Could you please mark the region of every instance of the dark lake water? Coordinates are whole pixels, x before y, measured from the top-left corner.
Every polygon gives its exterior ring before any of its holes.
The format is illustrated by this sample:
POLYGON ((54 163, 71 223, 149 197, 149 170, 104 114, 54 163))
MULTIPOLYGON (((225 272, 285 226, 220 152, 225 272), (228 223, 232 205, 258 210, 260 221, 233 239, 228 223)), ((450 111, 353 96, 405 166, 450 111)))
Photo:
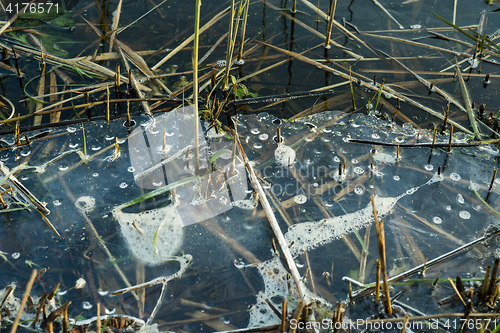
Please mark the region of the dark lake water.
MULTIPOLYGON (((455 15, 453 1, 379 1, 385 12, 373 0, 339 1, 336 7, 331 49, 324 48, 329 1, 297 1, 297 13, 291 13, 291 1, 255 1, 249 5, 242 65, 233 65, 231 72, 240 89, 228 96, 220 89, 227 46, 229 2, 202 1, 201 26, 215 20, 200 36, 200 114, 199 142, 201 177, 195 177, 194 109, 179 102, 183 97, 192 101, 192 41, 177 52, 176 48, 193 34, 195 2, 161 1, 123 1, 113 53, 109 53, 109 37, 119 1, 58 2, 61 13, 48 15, 48 4, 41 2, 43 13, 20 16, 0 38, 1 45, 9 50, 0 69, 3 119, 19 117, 18 122, 1 121, 2 195, 5 205, 0 217, 0 289, 14 284, 17 288, 1 310, 2 328, 9 330, 33 268, 48 270, 32 285, 33 304, 60 284, 47 314, 69 301, 68 314, 73 331, 86 324, 94 331, 98 303, 101 315, 126 318, 131 331, 216 332, 265 327, 277 332, 284 298, 290 315, 296 308, 301 294, 308 304, 310 324, 329 319, 339 301, 347 306, 344 322, 386 317, 382 306, 369 295, 348 306, 349 279, 362 285, 375 282, 378 252, 371 195, 385 225, 387 270, 389 278, 483 236, 490 225, 498 225, 498 181, 491 180, 500 158, 495 144, 447 149, 451 123, 454 127, 454 145, 474 141, 474 131, 464 107, 473 107, 482 140, 498 138, 498 57, 499 6, 480 1, 458 2, 455 15), (278 244, 245 170, 242 153, 238 151, 232 168, 233 140, 230 133, 209 129, 213 112, 206 112, 216 95, 221 127, 236 122, 239 139, 259 178, 302 279, 298 288, 283 255, 277 256, 272 247, 278 244), (483 16, 483 29, 491 40, 474 68, 470 68, 475 42, 432 14, 439 15, 474 35, 483 16), (129 65, 145 98, 169 97, 163 86, 173 93, 170 100, 146 102, 154 115, 149 118, 141 101, 124 99, 142 97, 129 86, 129 65), (145 81, 132 51, 138 52, 160 81, 145 81), (62 98, 67 99, 59 113, 40 113, 62 98), (464 100, 465 93, 455 72, 458 61, 470 102, 464 100), (123 80, 119 90, 115 87, 115 70, 119 63, 123 80), (436 142, 440 148, 417 146, 433 141, 434 127, 439 129, 436 142), (110 92, 110 122, 106 121, 106 85, 110 92), (451 95, 452 100, 445 130, 442 119, 451 95), (211 92, 210 73, 218 73, 216 88, 211 92), (45 73, 36 39, 44 45, 45 73), (468 44, 437 38, 432 31, 468 44), (350 70, 353 79, 354 113, 349 80, 350 70), (278 145, 276 138, 278 127, 284 142, 278 145), (385 90, 376 99, 383 78, 385 90), (147 288, 130 289, 149 281, 147 288), (156 67, 169 53, 172 57, 156 67), (85 109, 86 100, 95 105, 85 109), (57 91, 59 95, 39 97, 57 91)), ((391 293, 398 317, 463 312, 465 306, 457 299, 443 305, 438 302, 455 293, 446 279, 461 276, 466 289, 479 286, 487 266, 500 256, 497 237, 426 271, 425 279, 394 286, 391 293), (430 285, 441 274, 436 289, 430 285)), ((17 331, 29 331, 37 306, 28 307, 17 331)), ((15 14, 15 2, 5 2, 7 20, 15 14)), ((237 58, 241 33, 239 29, 233 60, 237 58)), ((438 326, 444 331, 455 331, 443 321, 438 326)), ((55 322, 55 331, 63 330, 59 321, 55 322)), ((489 309, 474 303, 482 313, 489 309)), ((498 312, 498 305, 492 304, 489 310, 498 312)))

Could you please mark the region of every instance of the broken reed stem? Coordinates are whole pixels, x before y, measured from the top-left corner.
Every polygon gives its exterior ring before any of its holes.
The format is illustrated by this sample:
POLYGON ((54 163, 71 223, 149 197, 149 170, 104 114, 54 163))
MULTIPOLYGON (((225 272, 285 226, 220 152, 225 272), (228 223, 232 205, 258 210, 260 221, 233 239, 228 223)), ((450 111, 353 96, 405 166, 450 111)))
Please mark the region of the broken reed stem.
POLYGON ((486 266, 485 274, 482 285, 480 297, 481 302, 485 303, 484 302, 488 299, 487 298, 489 287, 489 280, 491 268, 490 264, 486 266))
POLYGON ((12 326, 10 333, 15 333, 17 329, 19 322, 25 306, 33 285, 35 279, 37 275, 37 269, 33 269, 30 279, 27 284, 26 289, 19 307, 19 310, 12 326))
POLYGON ((110 103, 109 88, 110 87, 106 86, 106 120, 109 124, 110 120, 110 108, 109 110, 110 103))
POLYGON ((96 329, 96 333, 100 333, 101 331, 101 327, 100 310, 100 302, 98 302, 97 305, 97 312, 96 329))
POLYGON ((451 125, 450 130, 449 140, 448 147, 448 152, 451 152, 451 148, 453 133, 453 125, 451 125))
POLYGON ((462 297, 462 296, 456 286, 452 279, 449 276, 448 279, 450 283, 452 286, 452 287, 463 304, 464 306, 468 306, 467 305, 462 297))
POLYGON ((434 131, 432 144, 431 148, 431 152, 433 151, 435 143, 437 132, 437 126, 434 131))
POLYGON ((330 14, 329 18, 328 25, 325 42, 325 48, 328 49, 330 48, 330 41, 331 33, 333 25, 334 17, 336 6, 337 0, 333 0, 332 2, 331 0, 330 14))
POLYGON ((494 182, 496 178, 497 173, 497 169, 494 169, 494 171, 491 181, 488 192, 491 192, 492 188, 494 184, 494 182))
POLYGON ((385 245, 384 224, 381 220, 379 223, 374 197, 371 195, 372 209, 373 207, 374 220, 376 229, 380 260, 381 262, 381 268, 383 283, 384 294, 383 292, 384 300, 383 298, 385 310, 388 314, 392 314, 392 309, 389 291, 389 286, 387 276, 386 262, 385 245))
POLYGON ((45 300, 47 299, 47 294, 45 291, 43 295, 41 298, 38 303, 38 308, 34 319, 31 324, 32 327, 35 327, 36 323, 38 320, 40 313, 42 309, 45 304, 45 300))
POLYGON ((250 162, 244 151, 240 141, 238 137, 235 138, 241 155, 245 163, 252 186, 258 195, 258 199, 262 207, 270 225, 286 260, 289 269, 296 286, 300 299, 303 300, 305 296, 305 292, 303 284, 301 282, 301 278, 293 257, 291 254, 288 244, 281 230, 265 193, 261 186, 250 162))
POLYGON ((380 297, 380 278, 381 268, 380 259, 377 259, 376 262, 376 283, 375 300, 378 301, 380 297))
POLYGON ((352 103, 352 109, 355 110, 356 110, 355 101, 354 95, 352 82, 351 67, 349 69, 349 80, 351 93, 352 103))
POLYGON ((385 78, 383 78, 382 81, 378 94, 377 100, 376 103, 374 110, 374 112, 376 112, 381 96, 381 95, 385 81, 385 78))
POLYGON ((121 94, 120 86, 121 82, 120 73, 120 65, 118 62, 116 65, 116 76, 115 89, 119 92, 117 93, 121 94))
MULTIPOLYGON (((63 311, 63 333, 67 333, 68 331, 68 307, 66 306, 63 311)), ((97 332, 99 332, 98 330, 97 332)))
POLYGON ((195 35, 194 41, 193 62, 193 91, 194 111, 193 109, 194 117, 194 127, 195 161, 195 175, 199 175, 199 139, 198 134, 199 130, 198 107, 199 109, 198 100, 199 89, 198 78, 198 61, 199 39, 199 30, 200 14, 201 0, 196 0, 195 19, 194 35, 195 35))
POLYGON ((496 258, 494 262, 494 265, 491 274, 491 276, 489 284, 488 295, 494 296, 493 295, 493 293, 495 289, 496 279, 498 273, 500 261, 500 259, 496 258))
MULTIPOLYGON (((298 301, 297 306, 294 312, 293 317, 291 320, 293 320, 297 323, 300 319, 302 311, 306 304, 305 303, 302 299, 298 301)), ((295 333, 298 325, 294 325, 296 326, 290 327, 289 333, 295 333)))
POLYGON ((280 326, 281 332, 285 332, 286 328, 287 307, 287 302, 285 297, 283 297, 282 300, 282 309, 281 320, 281 324, 280 326))

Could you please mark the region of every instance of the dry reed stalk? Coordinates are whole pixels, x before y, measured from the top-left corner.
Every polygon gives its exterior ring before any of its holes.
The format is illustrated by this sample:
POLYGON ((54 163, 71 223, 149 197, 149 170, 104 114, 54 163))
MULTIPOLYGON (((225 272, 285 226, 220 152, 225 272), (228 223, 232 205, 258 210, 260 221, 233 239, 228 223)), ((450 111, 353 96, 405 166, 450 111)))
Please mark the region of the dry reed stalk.
POLYGON ((494 184, 494 182, 496 178, 497 173, 497 169, 494 169, 493 175, 492 177, 488 191, 489 192, 491 192, 492 188, 494 184))
POLYGON ((377 259, 376 262, 376 277, 375 296, 375 300, 378 301, 380 297, 380 278, 381 268, 380 259, 377 259))
POLYGON ((330 9, 329 16, 328 24, 325 42, 325 48, 328 49, 330 48, 330 43, 331 31, 333 27, 333 24, 337 0, 332 0, 330 9))
POLYGON ((251 183, 258 195, 259 201, 267 217, 274 234, 283 253, 289 269, 298 291, 300 299, 304 301, 305 291, 301 281, 300 273, 299 273, 294 260, 292 256, 287 243, 281 230, 267 198, 256 176, 252 166, 242 147, 240 140, 236 136, 236 141, 249 175, 251 183))
POLYGON ((448 152, 451 152, 451 147, 453 135, 453 125, 451 125, 450 130, 449 139, 448 148, 448 152))
POLYGON ((487 299, 489 286, 489 279, 490 275, 491 267, 490 265, 487 265, 485 271, 485 275, 482 284, 480 298, 481 302, 483 303, 488 300, 487 299))
POLYGON ((499 268, 500 263, 500 259, 496 258, 494 262, 493 268, 491 272, 491 276, 489 284, 488 293, 489 296, 493 296, 493 293, 495 289, 496 280, 499 268))
POLYGON ((468 306, 467 305, 459 291, 452 279, 449 277, 448 276, 448 281, 449 281, 452 287, 463 304, 464 306, 468 306))
POLYGON ((243 55, 243 51, 245 40, 245 36, 247 23, 250 0, 246 0, 245 8, 243 25, 242 26, 241 37, 238 54, 237 60, 241 65, 243 55))
POLYGON ((384 291, 383 296, 384 306, 386 311, 389 315, 392 314, 392 309, 390 296, 389 291, 389 287, 387 275, 386 257, 385 248, 385 242, 384 223, 378 220, 378 216, 375 204, 374 197, 371 195, 371 199, 374 217, 374 222, 376 230, 380 261, 381 265, 381 269, 383 284, 383 289, 384 291))
MULTIPOLYGON (((293 320, 296 322, 298 322, 299 321, 301 317, 302 311, 306 305, 304 301, 302 299, 298 301, 296 309, 295 309, 291 320, 293 320)), ((298 325, 293 326, 295 327, 290 327, 289 333, 295 333, 298 325)))
POLYGON ((376 5, 384 11, 389 17, 391 19, 397 24, 398 24, 399 28, 400 29, 404 29, 403 25, 398 22, 377 0, 372 0, 374 3, 376 5))
POLYGON ((283 297, 282 300, 282 309, 281 322, 280 326, 281 332, 285 332, 286 328, 287 307, 287 302, 285 297, 283 297))
POLYGON ((117 30, 121 12, 122 4, 123 0, 120 0, 115 11, 115 13, 113 17, 113 22, 111 28, 112 33, 111 34, 109 44, 109 52, 112 52, 113 48, 113 46, 116 36, 116 30, 117 30))
POLYGON ((33 269, 31 276, 26 286, 25 292, 21 301, 18 312, 14 321, 12 325, 10 333, 15 333, 17 329, 21 316, 24 310, 26 304, 33 285, 35 279, 37 275, 37 269, 33 269))
POLYGON ((100 302, 98 302, 97 305, 97 312, 96 329, 96 333, 100 333, 101 331, 101 327, 100 308, 100 302))

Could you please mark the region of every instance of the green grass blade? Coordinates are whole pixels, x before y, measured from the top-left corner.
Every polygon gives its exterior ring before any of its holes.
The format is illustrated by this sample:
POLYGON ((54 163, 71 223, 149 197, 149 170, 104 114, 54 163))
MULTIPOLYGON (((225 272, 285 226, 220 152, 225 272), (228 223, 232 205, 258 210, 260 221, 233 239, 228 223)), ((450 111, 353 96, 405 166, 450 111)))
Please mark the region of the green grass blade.
POLYGON ((194 176, 193 177, 189 177, 173 183, 161 188, 157 189, 146 194, 142 195, 137 198, 123 204, 116 209, 122 209, 128 207, 146 200, 158 195, 162 194, 173 189, 183 185, 197 180, 202 178, 204 177, 200 177, 194 176))
POLYGON ((445 19, 434 13, 432 14, 447 24, 454 28, 458 31, 470 38, 476 42, 477 42, 477 38, 459 27, 451 22, 445 19))
POLYGON ((478 193, 474 188, 473 191, 481 202, 493 212, 498 215, 500 216, 500 213, 498 212, 489 205, 478 193))

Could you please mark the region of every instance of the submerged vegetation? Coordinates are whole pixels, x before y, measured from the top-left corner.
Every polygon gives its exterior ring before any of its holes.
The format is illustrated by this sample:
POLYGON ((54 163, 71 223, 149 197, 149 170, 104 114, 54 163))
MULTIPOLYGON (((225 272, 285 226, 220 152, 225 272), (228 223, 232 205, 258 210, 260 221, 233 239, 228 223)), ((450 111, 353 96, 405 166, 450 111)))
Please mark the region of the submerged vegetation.
POLYGON ((160 1, 59 1, 3 2, 4 21, 0 23, 0 135, 0 314, 2 330, 40 332, 159 332, 335 332, 388 331, 497 332, 500 328, 498 188, 500 84, 499 10, 497 1, 446 2, 427 0, 409 0, 396 4, 378 0, 282 1, 160 1))

